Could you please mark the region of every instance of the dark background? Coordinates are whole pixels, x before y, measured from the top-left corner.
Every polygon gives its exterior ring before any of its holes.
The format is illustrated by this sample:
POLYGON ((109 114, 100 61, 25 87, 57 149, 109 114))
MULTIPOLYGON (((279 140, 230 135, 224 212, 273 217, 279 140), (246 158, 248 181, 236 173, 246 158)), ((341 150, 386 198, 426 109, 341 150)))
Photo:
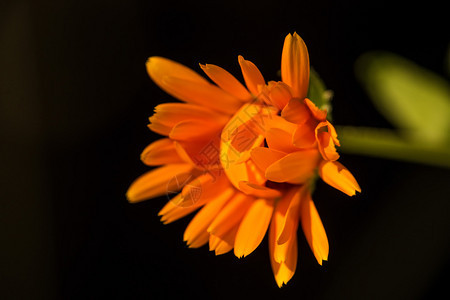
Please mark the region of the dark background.
POLYGON ((140 151, 157 137, 146 128, 147 120, 156 104, 173 100, 148 79, 145 68, 146 57, 158 55, 176 60, 200 72, 198 62, 221 65, 242 80, 236 57, 240 54, 257 64, 267 80, 277 80, 283 41, 286 33, 298 31, 309 47, 311 64, 334 92, 334 124, 342 125, 392 127, 375 109, 354 77, 353 64, 363 52, 380 49, 394 52, 447 77, 444 65, 448 44, 448 18, 444 2, 340 1, 320 1, 248 2, 231 0, 222 4, 213 2, 131 1, 54 1, 2 1, 0 5, 0 175, 2 195, 0 201, 0 299, 95 299, 208 298, 383 299, 433 298, 448 293, 450 206, 449 172, 445 169, 344 154, 341 159, 359 181, 364 193, 351 198, 319 182, 314 197, 330 241, 329 261, 322 268, 317 264, 300 231, 298 271, 286 287, 278 289, 273 278, 265 239, 259 248, 247 258, 239 260, 231 254, 217 257, 206 248, 188 249, 181 238, 190 217, 166 226, 160 223, 157 213, 166 201, 164 197, 133 205, 127 203, 124 194, 130 183, 148 169, 139 160, 140 151))

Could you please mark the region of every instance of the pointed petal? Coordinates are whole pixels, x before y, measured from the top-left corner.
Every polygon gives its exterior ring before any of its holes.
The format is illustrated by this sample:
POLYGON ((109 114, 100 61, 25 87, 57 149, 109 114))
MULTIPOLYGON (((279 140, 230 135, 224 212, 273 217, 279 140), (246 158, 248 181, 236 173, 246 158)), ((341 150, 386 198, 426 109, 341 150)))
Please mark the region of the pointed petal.
POLYGON ((210 234, 219 235, 219 236, 229 231, 230 229, 241 221, 253 201, 253 197, 248 196, 242 193, 237 193, 227 204, 220 212, 215 218, 207 230, 210 234))
POLYGON ((238 226, 237 225, 230 229, 227 233, 226 233, 220 236, 212 235, 211 233, 209 242, 210 250, 211 251, 215 251, 216 256, 217 255, 221 255, 226 253, 232 250, 234 246, 236 237, 236 234, 238 230, 238 226))
MULTIPOLYGON (((286 215, 292 199, 296 192, 298 188, 290 188, 285 194, 277 203, 273 213, 271 224, 271 230, 274 230, 273 234, 274 234, 275 247, 273 251, 273 257, 276 263, 283 263, 286 259, 289 248, 289 243, 277 243, 278 238, 282 233, 282 231, 286 222, 286 215)), ((291 237, 289 235, 288 241, 291 237)))
POLYGON ((169 164, 150 171, 139 177, 131 184, 126 194, 128 201, 132 203, 163 195, 169 192, 181 189, 183 184, 191 177, 192 166, 185 164, 169 164))
POLYGON ((270 223, 274 207, 274 200, 262 199, 256 199, 248 210, 239 227, 236 237, 234 248, 235 255, 239 258, 246 256, 253 252, 256 249, 263 239, 270 223))
POLYGON ((166 58, 154 56, 148 59, 146 63, 146 67, 149 75, 151 78, 157 85, 168 93, 178 98, 175 91, 169 87, 163 84, 163 78, 167 76, 175 76, 175 75, 179 78, 198 83, 202 84, 206 84, 209 82, 197 73, 189 68, 181 64, 166 58))
POLYGON ((216 110, 216 111, 228 114, 232 114, 238 110, 242 104, 240 100, 229 94, 218 87, 209 83, 205 84, 201 83, 193 82, 173 76, 165 76, 162 81, 165 85, 176 91, 179 99, 189 103, 195 104, 216 110))
POLYGON ((263 77, 261 73, 255 64, 254 64, 250 61, 246 60, 241 56, 239 54, 238 59, 241 68, 244 79, 248 88, 253 95, 256 96, 260 93, 259 92, 258 86, 261 85, 265 85, 265 82, 263 77))
POLYGON ((311 149, 312 150, 307 150, 295 152, 289 154, 274 163, 267 168, 265 173, 265 177, 269 180, 277 182, 286 182, 296 184, 300 184, 305 182, 313 176, 315 168, 317 167, 319 160, 319 154, 317 150, 311 149))
POLYGON ((276 210, 274 216, 270 225, 269 232, 269 254, 272 268, 277 285, 281 288, 285 284, 290 280, 295 273, 297 262, 298 251, 297 246, 297 237, 296 233, 291 236, 287 242, 281 245, 277 243, 276 239, 277 235, 278 227, 280 223, 282 217, 280 213, 280 209, 276 210), (281 257, 278 256, 280 252, 285 254, 281 257), (280 248, 284 248, 284 251, 280 251, 280 248), (275 218, 276 214, 279 217, 275 218))
POLYGON ((239 99, 246 102, 252 99, 251 95, 245 87, 232 75, 221 67, 212 64, 200 65, 200 66, 210 79, 214 82, 220 87, 227 92, 239 99))
POLYGON ((301 202, 301 222, 302 228, 309 245, 315 256, 319 264, 322 265, 322 260, 328 260, 329 246, 326 233, 319 215, 309 192, 307 192, 301 202))
POLYGON ((226 176, 214 177, 211 174, 212 181, 208 180, 209 173, 201 175, 184 187, 181 193, 169 201, 164 208, 157 214, 161 216, 161 220, 165 225, 181 218, 202 206, 218 198, 218 195, 223 195, 223 197, 231 197, 235 190, 227 180, 226 176), (197 190, 200 189, 200 194, 197 190), (186 204, 192 204, 189 206, 186 204))
POLYGON ((340 163, 336 161, 322 161, 319 167, 319 174, 323 181, 335 188, 350 196, 356 195, 356 191, 361 192, 361 189, 356 180, 350 172, 340 163))
POLYGON ((161 216, 161 220, 164 224, 168 224, 173 222, 179 219, 184 217, 198 209, 201 205, 194 205, 187 207, 182 207, 175 204, 173 203, 179 201, 175 198, 181 197, 181 193, 168 202, 158 214, 159 215, 161 216))
POLYGON ((207 234, 207 230, 206 230, 211 223, 227 202, 233 197, 234 191, 232 191, 227 193, 223 193, 217 196, 217 198, 211 201, 202 208, 191 221, 187 227, 184 233, 183 239, 187 242, 188 245, 195 243, 195 241, 199 239, 203 242, 203 237, 207 234))
POLYGON ((281 67, 281 71, 282 81, 289 85, 292 89, 293 96, 302 99, 306 98, 309 84, 309 74, 310 70, 309 61, 309 56, 307 48, 304 42, 298 34, 294 33, 293 35, 289 34, 286 36, 282 52, 281 67))
POLYGON ((263 186, 244 181, 240 181, 239 184, 240 189, 243 193, 256 197, 271 199, 276 198, 281 196, 281 192, 277 190, 273 189, 263 186))
POLYGON ((307 106, 300 99, 296 98, 291 98, 288 103, 283 109, 281 113, 281 117, 282 117, 286 120, 292 123, 299 124, 301 124, 307 121, 310 117, 310 112, 307 106))
POLYGON ((305 186, 298 188, 293 188, 288 197, 290 197, 289 205, 286 211, 279 233, 277 237, 277 243, 282 244, 286 243, 290 238, 297 230, 300 216, 300 208, 301 200, 304 195, 305 186))
POLYGON ((184 103, 164 103, 156 106, 154 110, 155 111, 154 115, 150 118, 152 122, 157 122, 165 125, 169 127, 173 127, 180 122, 188 120, 199 120, 212 122, 220 124, 224 124, 228 121, 229 117, 222 113, 216 112, 206 107, 194 104, 184 103))
POLYGON ((208 242, 210 236, 208 232, 203 232, 198 236, 197 236, 195 240, 192 241, 187 243, 187 244, 189 248, 198 248, 204 245, 208 242))

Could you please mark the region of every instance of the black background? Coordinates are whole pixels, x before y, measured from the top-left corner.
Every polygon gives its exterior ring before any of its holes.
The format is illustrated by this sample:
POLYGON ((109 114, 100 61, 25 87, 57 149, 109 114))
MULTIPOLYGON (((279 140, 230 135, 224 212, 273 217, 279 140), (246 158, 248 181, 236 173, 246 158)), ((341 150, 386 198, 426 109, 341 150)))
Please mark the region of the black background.
POLYGON ((176 60, 200 72, 198 62, 218 64, 242 79, 236 58, 240 53, 259 67, 267 80, 276 80, 285 34, 295 31, 301 35, 309 47, 311 64, 334 92, 334 124, 341 125, 392 127, 375 109, 355 78, 353 68, 357 58, 368 50, 388 50, 406 57, 446 77, 444 63, 449 40, 446 8, 433 2, 351 1, 217 2, 127 1, 9 1, 0 3, 0 95, 1 179, 0 236, 1 240, 0 299, 102 299, 203 298, 388 299, 433 298, 447 293, 450 241, 449 171, 445 169, 344 154, 339 160, 350 169, 361 185, 363 194, 351 198, 319 182, 314 197, 330 241, 329 261, 321 268, 317 263, 299 231, 299 260, 296 274, 285 288, 278 289, 271 272, 266 239, 250 257, 239 260, 231 254, 217 257, 206 248, 188 249, 181 237, 190 217, 162 226, 156 214, 166 201, 164 197, 133 205, 127 203, 124 194, 132 180, 149 169, 138 160, 141 149, 158 137, 145 127, 155 105, 172 99, 151 82, 146 73, 145 62, 149 56, 158 55, 176 60))

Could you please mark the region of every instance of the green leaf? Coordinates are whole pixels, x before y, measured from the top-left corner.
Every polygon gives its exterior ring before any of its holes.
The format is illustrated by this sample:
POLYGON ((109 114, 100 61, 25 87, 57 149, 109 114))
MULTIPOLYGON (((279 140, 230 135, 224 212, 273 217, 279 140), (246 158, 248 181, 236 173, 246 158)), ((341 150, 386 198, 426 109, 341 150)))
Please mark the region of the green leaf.
POLYGON ((356 63, 356 75, 363 84, 378 110, 394 125, 403 130, 407 137, 414 141, 438 145, 448 142, 450 127, 450 86, 446 80, 406 59, 388 52, 372 52, 362 56, 356 63))
POLYGON ((329 113, 331 109, 330 103, 332 96, 332 92, 326 89, 325 85, 323 81, 315 70, 312 67, 310 70, 310 78, 307 96, 316 106, 322 109, 327 109, 329 113))

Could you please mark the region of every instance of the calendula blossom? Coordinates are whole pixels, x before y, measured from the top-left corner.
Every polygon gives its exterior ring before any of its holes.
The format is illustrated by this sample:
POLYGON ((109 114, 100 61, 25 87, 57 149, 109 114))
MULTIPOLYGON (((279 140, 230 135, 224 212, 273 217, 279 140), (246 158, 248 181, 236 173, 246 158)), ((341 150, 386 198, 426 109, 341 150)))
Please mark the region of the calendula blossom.
POLYGON ((279 287, 288 282, 295 273, 297 261, 297 231, 299 224, 319 264, 328 259, 329 247, 325 230, 311 196, 313 186, 318 174, 326 183, 351 196, 361 189, 349 171, 337 161, 339 157, 335 146, 340 146, 335 128, 327 119, 327 111, 319 108, 307 97, 310 75, 309 55, 304 41, 296 33, 287 35, 284 43, 281 61, 281 82, 270 81, 266 83, 258 68, 251 62, 239 55, 238 59, 246 86, 225 70, 213 64, 199 65, 214 84, 187 67, 162 57, 150 57, 146 64, 151 79, 162 89, 184 103, 165 103, 157 106, 148 126, 153 131, 166 137, 152 143, 142 152, 141 159, 148 166, 159 166, 135 180, 126 194, 130 203, 180 191, 159 212, 162 222, 168 224, 199 209, 184 232, 184 239, 192 249, 209 243, 209 249, 219 255, 234 250, 234 254, 239 258, 249 255, 257 248, 268 230, 269 254, 274 276, 279 287))

